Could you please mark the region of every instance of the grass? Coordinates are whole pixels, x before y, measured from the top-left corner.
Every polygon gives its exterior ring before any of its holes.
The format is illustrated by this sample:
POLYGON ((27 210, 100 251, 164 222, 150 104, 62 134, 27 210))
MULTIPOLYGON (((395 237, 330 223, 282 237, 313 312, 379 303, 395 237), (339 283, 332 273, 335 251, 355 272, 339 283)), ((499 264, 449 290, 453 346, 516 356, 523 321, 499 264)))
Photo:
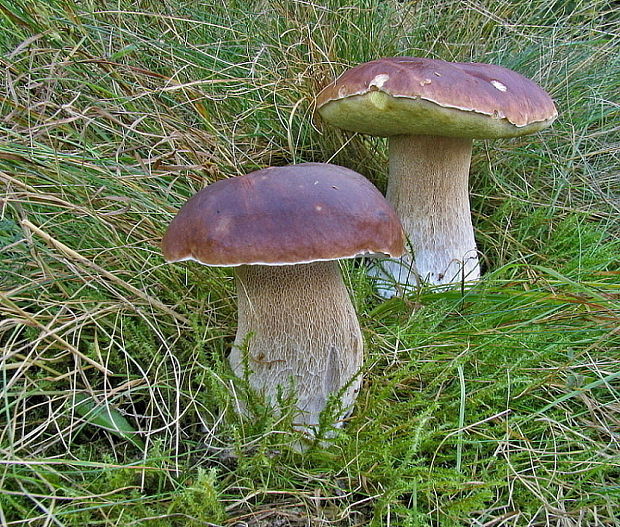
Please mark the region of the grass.
POLYGON ((0 0, 2 87, 0 91, 0 347, 0 525, 253 525, 423 526, 620 525, 620 221, 619 139, 617 93, 620 89, 619 13, 614 1, 395 2, 391 0, 328 1, 206 2, 0 0), (290 447, 297 441, 286 414, 277 420, 257 402, 254 419, 243 421, 234 415, 235 396, 225 358, 235 333, 236 303, 228 270, 164 264, 157 244, 174 213, 187 198, 208 183, 268 165, 329 160, 360 171, 384 189, 386 153, 382 140, 334 131, 314 117, 313 99, 318 89, 349 65, 394 53, 498 63, 517 70, 543 85, 556 99, 561 117, 550 130, 532 137, 475 144, 471 183, 476 236, 487 266, 483 282, 467 293, 423 291, 381 303, 361 267, 350 262, 342 266, 367 339, 364 384, 353 416, 328 449, 317 444, 302 456, 290 447), (123 434, 110 429, 110 420, 122 424, 123 434))

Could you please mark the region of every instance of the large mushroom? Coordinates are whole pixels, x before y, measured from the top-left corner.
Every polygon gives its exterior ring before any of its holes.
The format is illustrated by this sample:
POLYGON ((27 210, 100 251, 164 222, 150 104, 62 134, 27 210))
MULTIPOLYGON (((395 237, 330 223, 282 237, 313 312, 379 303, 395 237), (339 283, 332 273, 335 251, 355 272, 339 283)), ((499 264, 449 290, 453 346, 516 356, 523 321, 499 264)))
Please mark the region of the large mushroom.
MULTIPOLYGON (((495 65, 475 63, 454 63, 426 58, 396 57, 375 60, 350 69, 321 91, 317 98, 317 110, 326 122, 346 130, 389 138, 389 172, 387 196, 399 215, 414 252, 414 258, 408 255, 398 261, 386 261, 383 265, 388 277, 406 289, 422 281, 435 285, 477 280, 481 274, 471 218, 468 191, 468 177, 473 139, 511 137, 533 133, 550 125, 558 115, 551 97, 534 82, 511 70, 495 65)), ((391 296, 397 289, 389 286, 382 289, 384 296, 391 296)))
POLYGON ((352 409, 361 381, 357 375, 362 364, 363 339, 354 309, 341 275, 337 260, 377 254, 399 257, 404 251, 402 227, 392 207, 369 181, 354 171, 330 164, 309 163, 258 170, 247 175, 219 181, 201 190, 184 205, 170 224, 162 243, 165 259, 170 262, 193 260, 205 265, 235 267, 238 302, 238 331, 228 360, 237 377, 248 375, 250 385, 275 406, 278 395, 295 394, 299 413, 293 422, 304 431, 316 426, 330 396, 340 394, 340 418, 352 409))

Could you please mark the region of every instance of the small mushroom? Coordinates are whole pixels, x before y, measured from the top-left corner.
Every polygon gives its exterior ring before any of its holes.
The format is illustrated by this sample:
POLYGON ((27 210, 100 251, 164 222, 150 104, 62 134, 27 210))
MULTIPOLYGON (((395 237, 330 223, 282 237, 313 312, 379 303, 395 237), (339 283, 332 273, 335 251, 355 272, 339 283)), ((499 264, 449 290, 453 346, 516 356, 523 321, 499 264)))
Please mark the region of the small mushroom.
MULTIPOLYGON (((415 258, 407 254, 401 261, 383 262, 388 277, 408 289, 420 280, 436 285, 477 280, 481 274, 471 218, 468 191, 468 177, 473 139, 511 137, 533 133, 549 126, 558 115, 551 97, 534 82, 511 70, 495 65, 475 63, 453 63, 426 58, 396 57, 376 60, 349 69, 317 96, 317 110, 326 122, 346 130, 389 138, 389 172, 387 197, 396 209, 413 248, 415 258)), ((392 296, 396 290, 388 285, 381 291, 384 296, 392 296)))
POLYGON ((258 170, 247 175, 219 181, 201 190, 184 205, 170 224, 162 243, 165 259, 170 262, 193 260, 205 265, 235 267, 238 302, 238 331, 228 360, 235 374, 242 377, 248 372, 250 385, 274 404, 279 393, 296 395, 299 413, 293 423, 306 431, 316 426, 330 396, 340 393, 341 417, 351 410, 362 380, 356 376, 362 364, 363 340, 351 299, 342 279, 337 260, 377 254, 398 257, 404 253, 402 227, 392 207, 369 181, 352 170, 330 164, 308 163, 258 170))

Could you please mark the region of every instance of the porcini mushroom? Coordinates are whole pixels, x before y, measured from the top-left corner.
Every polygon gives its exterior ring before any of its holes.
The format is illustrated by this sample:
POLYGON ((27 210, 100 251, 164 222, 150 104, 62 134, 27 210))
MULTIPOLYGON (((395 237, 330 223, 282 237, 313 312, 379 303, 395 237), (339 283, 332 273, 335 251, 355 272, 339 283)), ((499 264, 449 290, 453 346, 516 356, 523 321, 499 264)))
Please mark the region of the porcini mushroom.
POLYGON ((278 394, 295 394, 299 413, 293 422, 304 431, 316 426, 330 396, 340 393, 341 417, 351 409, 361 382, 356 376, 362 364, 363 340, 354 309, 341 275, 337 260, 372 254, 399 256, 404 252, 402 227, 392 207, 369 181, 354 171, 330 164, 309 163, 259 170, 247 175, 219 181, 201 190, 184 205, 170 224, 162 243, 165 259, 170 262, 193 260, 205 265, 235 267, 238 302, 238 331, 228 360, 236 376, 248 375, 250 385, 274 404, 278 394))
MULTIPOLYGON (((321 91, 317 98, 317 110, 326 122, 346 130, 389 138, 389 172, 387 198, 396 209, 413 248, 415 263, 409 254, 399 261, 384 262, 389 277, 405 287, 416 285, 418 280, 437 285, 477 280, 481 274, 471 218, 468 191, 468 177, 473 139, 511 137, 533 133, 550 125, 558 114, 551 97, 534 82, 511 70, 495 65, 476 63, 454 63, 426 58, 396 57, 375 60, 350 69, 321 91)), ((388 297, 395 293, 394 287, 383 288, 383 294, 388 297)))

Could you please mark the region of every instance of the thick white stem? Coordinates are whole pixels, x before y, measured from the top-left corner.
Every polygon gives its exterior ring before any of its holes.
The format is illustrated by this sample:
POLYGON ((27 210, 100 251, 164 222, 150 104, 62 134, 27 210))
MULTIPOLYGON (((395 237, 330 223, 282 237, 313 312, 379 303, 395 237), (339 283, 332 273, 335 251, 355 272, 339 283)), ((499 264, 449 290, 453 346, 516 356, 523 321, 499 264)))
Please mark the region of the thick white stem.
POLYGON ((363 342, 359 324, 348 293, 342 279, 337 261, 330 261, 284 266, 242 266, 236 271, 239 319, 237 335, 229 360, 235 374, 243 378, 246 367, 251 386, 266 397, 268 401, 275 403, 279 392, 286 396, 294 392, 299 413, 294 423, 304 429, 308 429, 318 424, 320 414, 332 394, 336 394, 348 384, 341 396, 342 417, 350 411, 358 392, 361 381, 359 377, 354 379, 362 364, 363 342))
POLYGON ((417 285, 418 280, 437 285, 474 281, 480 277, 478 257, 472 224, 469 201, 468 182, 472 143, 470 139, 429 136, 401 136, 389 137, 389 173, 387 197, 394 207, 401 220, 414 252, 415 263, 412 267, 412 256, 406 256, 400 261, 385 262, 384 267, 389 275, 404 288, 417 285))

